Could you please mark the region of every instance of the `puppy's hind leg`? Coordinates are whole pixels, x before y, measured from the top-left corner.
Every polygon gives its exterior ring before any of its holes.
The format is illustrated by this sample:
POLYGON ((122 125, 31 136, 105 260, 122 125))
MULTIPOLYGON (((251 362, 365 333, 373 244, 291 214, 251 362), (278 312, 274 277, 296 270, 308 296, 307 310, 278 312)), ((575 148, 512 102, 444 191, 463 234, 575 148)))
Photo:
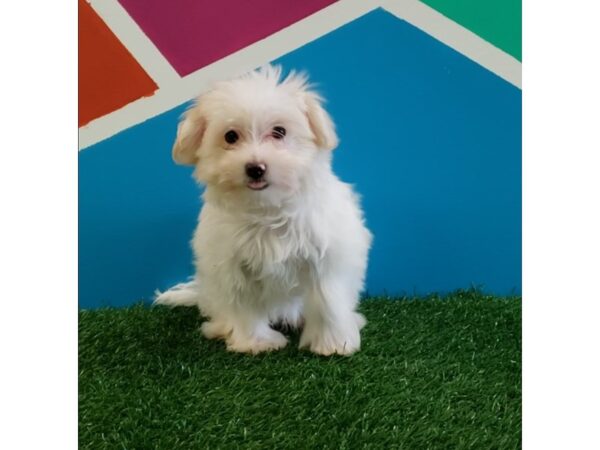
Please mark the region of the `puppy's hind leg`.
POLYGON ((163 305, 171 307, 180 306, 198 306, 200 294, 198 288, 197 280, 192 281, 178 284, 164 292, 156 291, 156 296, 153 303, 155 305, 163 305))

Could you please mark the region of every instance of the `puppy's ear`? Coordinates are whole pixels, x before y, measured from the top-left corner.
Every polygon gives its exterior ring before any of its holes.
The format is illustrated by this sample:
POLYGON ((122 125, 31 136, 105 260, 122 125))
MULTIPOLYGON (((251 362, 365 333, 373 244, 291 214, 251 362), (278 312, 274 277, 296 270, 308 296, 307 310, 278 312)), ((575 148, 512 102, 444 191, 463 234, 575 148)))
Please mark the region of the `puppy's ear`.
POLYGON ((184 165, 195 165, 198 159, 197 155, 197 151, 200 146, 206 127, 206 120, 197 106, 186 112, 178 126, 177 136, 172 151, 172 157, 176 163, 184 165))
POLYGON ((315 137, 315 142, 318 148, 326 150, 332 150, 336 148, 338 144, 338 139, 332 119, 322 106, 322 99, 316 93, 308 91, 304 93, 304 98, 306 106, 306 113, 310 127, 315 137))

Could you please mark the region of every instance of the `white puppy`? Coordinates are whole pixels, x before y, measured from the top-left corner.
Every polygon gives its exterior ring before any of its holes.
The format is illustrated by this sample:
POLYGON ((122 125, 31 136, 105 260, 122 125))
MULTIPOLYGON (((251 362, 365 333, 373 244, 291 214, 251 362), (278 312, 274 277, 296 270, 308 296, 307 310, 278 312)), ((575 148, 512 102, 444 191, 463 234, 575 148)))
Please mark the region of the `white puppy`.
POLYGON ((200 96, 195 105, 187 111, 179 127, 172 154, 175 162, 195 166, 194 178, 206 185, 198 226, 192 241, 197 271, 195 280, 175 287, 157 297, 157 304, 197 306, 208 319, 202 326, 203 335, 210 339, 224 339, 229 351, 256 353, 285 347, 288 339, 270 325, 303 328, 299 344, 318 354, 351 354, 360 349, 360 329, 365 323, 364 317, 355 311, 363 286, 371 235, 365 226, 358 199, 350 185, 341 182, 331 171, 331 155, 338 142, 332 121, 321 105, 322 100, 310 87, 305 76, 292 73, 282 81, 280 67, 268 66, 234 80, 217 83, 213 89, 200 96))

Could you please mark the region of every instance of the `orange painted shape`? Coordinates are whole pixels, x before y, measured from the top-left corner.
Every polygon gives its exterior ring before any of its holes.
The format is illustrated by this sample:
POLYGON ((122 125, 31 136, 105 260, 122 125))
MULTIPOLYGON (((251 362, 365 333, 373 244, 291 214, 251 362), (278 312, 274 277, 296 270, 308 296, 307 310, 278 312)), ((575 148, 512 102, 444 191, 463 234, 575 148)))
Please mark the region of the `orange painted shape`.
POLYGON ((152 95, 158 88, 156 84, 111 31, 85 0, 79 0, 79 126, 85 125, 92 120, 116 110, 141 97, 152 95))

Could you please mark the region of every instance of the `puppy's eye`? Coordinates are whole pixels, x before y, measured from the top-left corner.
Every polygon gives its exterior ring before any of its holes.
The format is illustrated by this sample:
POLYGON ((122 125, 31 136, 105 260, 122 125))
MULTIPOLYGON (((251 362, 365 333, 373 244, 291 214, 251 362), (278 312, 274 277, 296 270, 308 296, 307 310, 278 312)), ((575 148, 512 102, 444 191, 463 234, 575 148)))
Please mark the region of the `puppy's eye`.
POLYGON ((238 141, 239 137, 239 136, 237 132, 233 130, 230 130, 226 132, 224 136, 226 142, 230 144, 233 144, 238 141))
POLYGON ((272 130, 272 134, 271 132, 272 137, 279 140, 284 138, 283 137, 286 135, 286 129, 283 127, 279 126, 275 126, 272 130))

